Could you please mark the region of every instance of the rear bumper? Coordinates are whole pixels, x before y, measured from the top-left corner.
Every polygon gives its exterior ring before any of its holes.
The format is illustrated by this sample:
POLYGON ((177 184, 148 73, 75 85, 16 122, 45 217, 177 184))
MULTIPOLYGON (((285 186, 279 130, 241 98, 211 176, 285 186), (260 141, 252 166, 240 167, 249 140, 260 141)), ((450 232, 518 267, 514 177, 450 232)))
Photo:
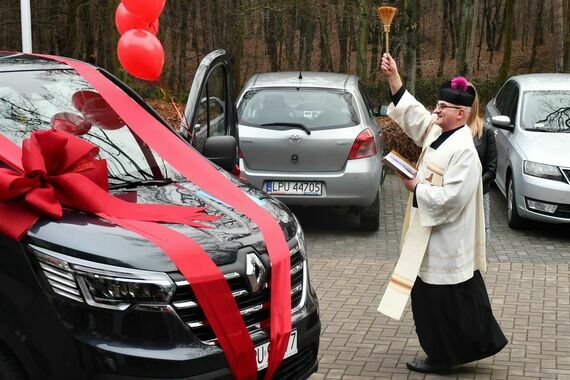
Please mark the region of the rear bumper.
POLYGON ((246 166, 244 160, 240 158, 240 165, 241 175, 251 184, 264 191, 268 190, 265 182, 272 180, 293 181, 315 181, 323 183, 323 192, 321 196, 305 195, 271 195, 284 203, 290 205, 319 206, 353 206, 364 207, 371 204, 380 188, 382 164, 378 156, 347 161, 345 168, 341 171, 335 172, 284 172, 252 170, 246 166))
POLYGON ((522 174, 520 181, 515 178, 515 183, 517 210, 520 216, 525 218, 542 222, 554 223, 558 224, 565 223, 570 223, 570 184, 563 182, 550 180, 522 174), (558 205, 556 212, 552 214, 531 209, 528 204, 529 200, 558 205))

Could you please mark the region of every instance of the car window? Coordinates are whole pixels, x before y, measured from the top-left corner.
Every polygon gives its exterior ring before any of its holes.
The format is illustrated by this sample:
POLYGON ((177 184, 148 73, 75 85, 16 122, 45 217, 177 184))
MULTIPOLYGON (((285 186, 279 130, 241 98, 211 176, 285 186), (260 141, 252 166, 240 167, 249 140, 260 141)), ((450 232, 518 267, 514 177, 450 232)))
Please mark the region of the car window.
POLYGON ((374 115, 372 102, 371 102, 367 92, 363 84, 359 82, 358 87, 360 93, 362 98, 364 101, 369 117, 373 117, 374 115))
POLYGON ((513 87, 507 103, 505 111, 505 115, 509 116, 512 125, 514 125, 516 120, 518 103, 519 97, 519 89, 517 85, 513 81, 513 87))
POLYGON ((525 91, 523 97, 522 106, 521 125, 524 129, 529 130, 555 132, 570 132, 570 91, 525 91))
POLYGON ((225 81, 226 76, 224 67, 221 65, 216 67, 211 71, 207 81, 199 97, 200 101, 196 118, 196 122, 193 129, 193 145, 201 152, 207 138, 213 136, 223 136, 229 134, 228 130, 225 107, 227 96, 225 81))
POLYGON ((249 91, 245 93, 239 106, 238 112, 239 124, 261 126, 272 123, 293 123, 302 124, 310 130, 353 126, 360 123, 357 110, 353 96, 348 92, 325 89, 266 89, 249 91))
POLYGON ((34 131, 54 129, 68 132, 84 139, 100 148, 98 158, 107 160, 110 185, 142 180, 159 179, 169 177, 179 181, 183 177, 142 143, 100 95, 80 76, 74 70, 50 70, 48 71, 25 71, 4 73, 0 74, 0 133, 19 146, 34 131))
POLYGON ((495 101, 495 105, 498 111, 502 115, 506 115, 507 107, 509 106, 511 99, 513 95, 513 92, 516 87, 513 81, 508 81, 503 87, 498 94, 495 101))

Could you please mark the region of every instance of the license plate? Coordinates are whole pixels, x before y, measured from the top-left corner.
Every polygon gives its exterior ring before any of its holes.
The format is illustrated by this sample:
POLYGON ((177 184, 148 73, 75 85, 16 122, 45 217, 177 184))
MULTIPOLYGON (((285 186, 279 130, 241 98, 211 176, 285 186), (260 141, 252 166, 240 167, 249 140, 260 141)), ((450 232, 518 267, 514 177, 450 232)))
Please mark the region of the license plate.
POLYGON ((266 191, 268 194, 281 195, 311 195, 322 196, 322 182, 292 181, 267 181, 266 186, 266 191))
MULTIPOLYGON (((259 346, 255 347, 256 353, 257 365, 258 371, 265 369, 268 365, 269 353, 269 341, 259 346)), ((284 359, 289 357, 297 353, 297 331, 293 330, 290 335, 288 344, 284 359)))

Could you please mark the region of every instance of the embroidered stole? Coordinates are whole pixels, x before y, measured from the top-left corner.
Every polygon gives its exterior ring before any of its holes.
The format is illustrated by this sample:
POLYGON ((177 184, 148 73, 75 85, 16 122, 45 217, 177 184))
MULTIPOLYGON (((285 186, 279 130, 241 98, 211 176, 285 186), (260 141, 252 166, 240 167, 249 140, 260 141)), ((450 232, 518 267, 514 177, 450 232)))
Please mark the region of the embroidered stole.
MULTIPOLYGON (((402 237, 400 249, 401 253, 385 292, 377 310, 383 314, 393 319, 400 320, 411 293, 412 288, 421 266, 427 247, 431 233, 431 227, 422 227, 418 213, 411 217, 411 211, 413 194, 410 193, 407 206, 402 233, 402 237)), ((430 182, 432 186, 443 186, 443 168, 447 167, 451 151, 444 149, 433 153, 427 166, 427 177, 420 182, 430 182)), ((418 160, 418 166, 422 161, 426 151, 431 143, 437 136, 438 128, 433 128, 433 123, 426 138, 422 152, 418 160)))

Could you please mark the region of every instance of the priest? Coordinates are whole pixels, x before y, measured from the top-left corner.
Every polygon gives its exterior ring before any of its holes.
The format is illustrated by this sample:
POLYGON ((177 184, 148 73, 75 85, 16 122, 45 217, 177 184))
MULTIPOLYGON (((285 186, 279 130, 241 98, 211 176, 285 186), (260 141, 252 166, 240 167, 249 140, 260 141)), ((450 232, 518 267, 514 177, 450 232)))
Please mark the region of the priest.
POLYGON ((379 308, 384 314, 399 317, 407 299, 406 292, 411 295, 412 311, 420 344, 428 357, 405 363, 409 369, 416 372, 446 374, 452 371, 453 366, 482 359, 497 354, 508 342, 493 315, 482 275, 486 268, 484 223, 482 195, 481 167, 470 130, 466 123, 476 92, 462 76, 447 82, 440 88, 438 103, 432 114, 408 92, 403 85, 394 60, 387 52, 382 57, 381 69, 388 81, 392 99, 387 113, 422 150, 418 163, 418 172, 412 180, 401 176, 401 180, 410 193, 402 235, 402 253, 379 308))

